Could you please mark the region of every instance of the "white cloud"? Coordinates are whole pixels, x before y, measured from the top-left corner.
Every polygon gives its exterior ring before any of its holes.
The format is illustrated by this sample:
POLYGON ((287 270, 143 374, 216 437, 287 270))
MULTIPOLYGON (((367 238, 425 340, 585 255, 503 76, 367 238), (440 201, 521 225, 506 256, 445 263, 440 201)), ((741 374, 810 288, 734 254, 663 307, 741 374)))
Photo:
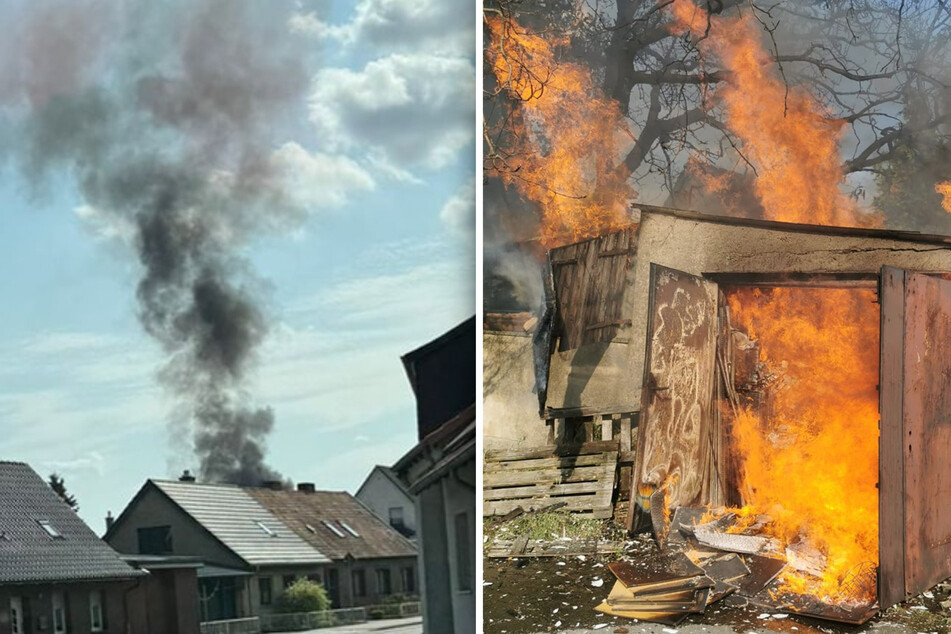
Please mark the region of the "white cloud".
POLYGON ((295 142, 287 142, 272 155, 272 162, 284 177, 286 189, 301 206, 308 209, 337 208, 345 205, 353 193, 375 189, 374 180, 365 170, 352 160, 344 156, 326 154, 319 152, 310 152, 295 142))
POLYGON ((472 3, 465 0, 360 0, 356 5, 351 22, 341 25, 331 25, 323 21, 314 12, 294 14, 289 23, 291 32, 322 38, 333 39, 343 44, 374 48, 388 52, 413 50, 470 57, 475 49, 475 12, 472 3))
POLYGON ((105 460, 102 454, 96 451, 90 451, 78 457, 69 459, 53 460, 45 460, 40 463, 43 468, 43 472, 55 472, 61 475, 67 475, 84 472, 91 472, 97 475, 102 476, 104 472, 105 460))
POLYGON ((310 117, 321 138, 339 150, 357 149, 376 153, 382 160, 401 169, 412 166, 438 169, 450 163, 474 139, 474 114, 475 68, 469 59, 430 55, 406 55, 398 54, 371 61, 361 70, 338 68, 323 69, 314 77, 310 105, 310 117))
POLYGON ((440 211, 440 218, 446 227, 452 231, 465 237, 471 237, 475 229, 475 181, 473 177, 463 185, 446 203, 440 211))

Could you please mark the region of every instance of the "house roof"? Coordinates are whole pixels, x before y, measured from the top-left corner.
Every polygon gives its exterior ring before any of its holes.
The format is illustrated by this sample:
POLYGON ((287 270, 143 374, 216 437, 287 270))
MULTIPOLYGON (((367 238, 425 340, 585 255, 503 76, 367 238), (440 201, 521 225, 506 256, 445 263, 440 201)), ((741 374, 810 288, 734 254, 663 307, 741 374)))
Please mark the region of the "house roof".
POLYGON ((417 550, 415 545, 373 514, 370 510, 347 492, 273 490, 264 488, 247 488, 248 493, 310 544, 333 560, 339 560, 349 556, 358 559, 417 556, 417 550), (358 536, 346 529, 349 525, 358 536))
POLYGON ((380 465, 376 465, 364 481, 356 492, 355 497, 360 498, 361 494, 370 481, 374 474, 378 472, 395 485, 403 494, 412 499, 413 495, 402 481, 397 476, 390 467, 380 465))
POLYGON ((475 405, 473 404, 429 434, 399 459, 392 469, 395 474, 399 474, 407 480, 412 494, 417 494, 431 484, 449 470, 474 458, 476 438, 475 405), (418 464, 424 464, 422 469, 414 467, 418 464))
POLYGON ((153 484, 225 546, 250 565, 255 566, 262 565, 328 563, 328 557, 283 524, 281 520, 259 503, 242 488, 234 485, 209 484, 192 482, 149 480, 153 484))
POLYGON ((96 581, 129 579, 146 574, 127 565, 112 548, 100 539, 28 464, 16 462, 0 462, 0 583, 15 584, 96 581), (47 522, 50 532, 40 523, 47 522))

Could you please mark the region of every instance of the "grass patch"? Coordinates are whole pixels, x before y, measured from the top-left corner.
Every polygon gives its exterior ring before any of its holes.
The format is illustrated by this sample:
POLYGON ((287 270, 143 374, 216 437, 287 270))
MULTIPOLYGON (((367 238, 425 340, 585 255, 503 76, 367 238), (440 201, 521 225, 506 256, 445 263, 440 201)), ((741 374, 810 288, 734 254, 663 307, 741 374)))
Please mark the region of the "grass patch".
POLYGON ((484 533, 492 539, 501 534, 507 537, 517 537, 526 536, 533 540, 549 540, 564 537, 579 539, 596 538, 602 536, 604 529, 604 520, 586 518, 564 511, 552 511, 554 512, 525 514, 503 524, 497 524, 487 517, 484 522, 484 533))
POLYGON ((926 610, 918 610, 899 608, 895 608, 886 612, 886 617, 892 617, 888 620, 893 620, 906 625, 914 632, 928 633, 933 632, 940 634, 949 634, 951 631, 951 620, 946 615, 926 610))

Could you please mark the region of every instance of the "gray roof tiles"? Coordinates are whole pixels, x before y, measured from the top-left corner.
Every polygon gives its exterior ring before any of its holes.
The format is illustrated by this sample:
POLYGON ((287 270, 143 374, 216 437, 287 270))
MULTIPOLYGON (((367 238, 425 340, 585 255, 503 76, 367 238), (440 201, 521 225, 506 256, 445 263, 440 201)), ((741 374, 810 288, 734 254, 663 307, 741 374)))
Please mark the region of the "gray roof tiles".
POLYGON ((204 484, 176 481, 150 480, 156 486, 228 548, 250 565, 301 564, 329 562, 329 558, 304 540, 240 487, 232 485, 204 484))
POLYGON ((49 487, 40 476, 24 463, 0 461, 0 583, 46 583, 128 579, 144 575, 121 560, 119 555, 96 535, 49 487), (52 537, 38 522, 47 520, 61 538, 52 537))

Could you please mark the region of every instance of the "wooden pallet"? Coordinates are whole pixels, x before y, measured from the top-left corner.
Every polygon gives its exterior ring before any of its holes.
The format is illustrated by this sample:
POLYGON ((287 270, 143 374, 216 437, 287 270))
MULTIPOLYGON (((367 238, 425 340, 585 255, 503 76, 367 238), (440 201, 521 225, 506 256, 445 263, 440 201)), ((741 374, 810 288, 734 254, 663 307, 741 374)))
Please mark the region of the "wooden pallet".
POLYGON ((619 450, 617 441, 604 442, 592 442, 556 450, 549 448, 522 450, 486 451, 483 480, 483 514, 487 517, 504 515, 518 506, 529 512, 562 501, 568 511, 596 518, 610 518, 612 514, 612 500, 616 479, 619 450))

